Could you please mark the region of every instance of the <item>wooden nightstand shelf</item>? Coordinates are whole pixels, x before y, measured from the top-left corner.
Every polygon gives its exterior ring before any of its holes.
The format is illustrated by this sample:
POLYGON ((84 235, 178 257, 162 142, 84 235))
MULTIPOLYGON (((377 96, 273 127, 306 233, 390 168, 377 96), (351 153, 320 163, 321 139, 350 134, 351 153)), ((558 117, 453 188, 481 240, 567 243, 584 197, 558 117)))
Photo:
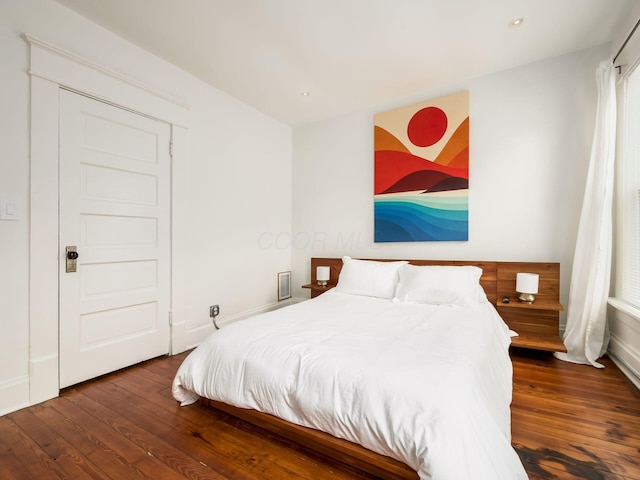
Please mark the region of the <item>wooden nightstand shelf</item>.
POLYGON ((559 300, 559 264, 555 263, 545 264, 545 269, 540 269, 542 265, 533 263, 499 263, 497 273, 498 282, 496 307, 499 313, 511 330, 518 332, 518 336, 512 338, 512 346, 540 350, 565 352, 566 348, 559 335, 559 312, 564 309, 559 300), (526 304, 519 301, 515 289, 515 280, 517 272, 530 272, 539 274, 539 292, 534 303, 526 304), (501 300, 505 296, 509 298, 509 303, 505 303, 501 300))
POLYGON ((518 347, 550 351, 567 351, 559 335, 559 312, 563 310, 561 303, 542 300, 537 300, 532 304, 524 304, 519 301, 516 296, 511 296, 508 304, 503 303, 499 298, 496 306, 499 313, 512 330, 516 331, 520 335, 512 338, 512 345, 518 347))
POLYGON ((302 286, 302 288, 310 289, 311 291, 311 298, 314 298, 331 289, 335 287, 334 283, 323 287, 322 286, 312 283, 311 284, 307 284, 302 286))

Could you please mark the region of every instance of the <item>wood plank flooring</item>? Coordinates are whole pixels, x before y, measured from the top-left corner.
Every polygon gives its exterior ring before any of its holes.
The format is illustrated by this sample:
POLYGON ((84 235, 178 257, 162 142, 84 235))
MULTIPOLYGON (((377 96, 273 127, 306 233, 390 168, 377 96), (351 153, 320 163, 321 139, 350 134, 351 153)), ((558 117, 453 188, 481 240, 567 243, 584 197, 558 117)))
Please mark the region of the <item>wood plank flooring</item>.
POLYGON ((601 359, 605 369, 562 362, 545 353, 515 349, 512 353, 514 369, 514 390, 512 406, 512 441, 522 460, 531 480, 552 478, 565 479, 611 479, 640 480, 640 392, 608 358, 601 359))
MULTIPOLYGON (((198 404, 180 408, 171 396, 170 386, 174 373, 186 354, 173 357, 161 357, 65 390, 59 398, 0 417, 0 479, 240 479, 336 479, 365 480, 373 477, 298 446, 289 441, 223 413, 198 404)), ((532 479, 599 479, 640 480, 640 393, 607 358, 604 370, 557 361, 549 353, 514 350, 514 396, 512 410, 513 443, 532 479)))

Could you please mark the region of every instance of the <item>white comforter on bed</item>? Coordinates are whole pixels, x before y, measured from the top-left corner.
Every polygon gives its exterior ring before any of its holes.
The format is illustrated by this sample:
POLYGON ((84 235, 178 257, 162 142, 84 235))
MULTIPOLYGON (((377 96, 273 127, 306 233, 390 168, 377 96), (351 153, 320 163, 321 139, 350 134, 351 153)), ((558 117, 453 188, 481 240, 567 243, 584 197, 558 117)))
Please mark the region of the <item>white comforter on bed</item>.
POLYGON ((489 302, 473 308, 402 303, 368 297, 346 295, 329 291, 317 298, 225 326, 211 335, 184 360, 173 382, 173 396, 184 405, 195 402, 199 396, 275 415, 290 422, 318 429, 359 444, 371 450, 400 460, 416 470, 422 479, 451 480, 516 480, 528 478, 510 442, 510 409, 512 382, 512 368, 508 353, 510 339, 507 327, 489 302))

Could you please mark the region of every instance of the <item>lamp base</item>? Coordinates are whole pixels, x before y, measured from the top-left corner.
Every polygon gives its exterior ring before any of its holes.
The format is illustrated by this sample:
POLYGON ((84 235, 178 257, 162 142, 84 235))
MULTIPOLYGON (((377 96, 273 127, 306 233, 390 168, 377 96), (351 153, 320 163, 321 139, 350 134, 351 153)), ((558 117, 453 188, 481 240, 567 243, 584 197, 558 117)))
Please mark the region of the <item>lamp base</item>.
POLYGON ((323 281, 319 280, 318 279, 317 284, 322 287, 326 287, 328 283, 327 281, 323 281))
POLYGON ((521 303, 532 304, 535 300, 535 295, 526 293, 521 293, 518 298, 521 303))

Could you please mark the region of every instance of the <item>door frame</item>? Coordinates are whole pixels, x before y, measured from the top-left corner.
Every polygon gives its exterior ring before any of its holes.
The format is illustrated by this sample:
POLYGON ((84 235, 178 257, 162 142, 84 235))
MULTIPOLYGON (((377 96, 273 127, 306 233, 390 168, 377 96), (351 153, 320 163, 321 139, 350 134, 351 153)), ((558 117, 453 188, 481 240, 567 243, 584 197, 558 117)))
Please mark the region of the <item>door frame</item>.
POLYGON ((184 293, 183 251, 185 242, 183 222, 185 217, 180 211, 180 204, 176 200, 185 189, 187 128, 190 106, 184 101, 134 79, 25 33, 24 37, 30 47, 31 111, 30 167, 29 324, 29 404, 35 404, 59 395, 59 302, 58 273, 59 251, 58 208, 59 188, 58 163, 59 91, 63 88, 170 124, 172 141, 171 182, 171 261, 171 333, 170 355, 185 350, 184 293))

